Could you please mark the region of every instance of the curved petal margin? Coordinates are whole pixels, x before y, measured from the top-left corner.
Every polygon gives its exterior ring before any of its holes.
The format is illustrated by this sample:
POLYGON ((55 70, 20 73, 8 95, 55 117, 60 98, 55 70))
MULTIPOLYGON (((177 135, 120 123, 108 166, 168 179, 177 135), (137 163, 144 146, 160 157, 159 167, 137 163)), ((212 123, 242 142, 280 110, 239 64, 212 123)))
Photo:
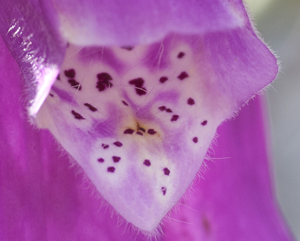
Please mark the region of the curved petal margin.
POLYGON ((264 98, 257 98, 243 108, 236 119, 225 123, 218 128, 218 146, 213 147, 214 153, 210 155, 212 160, 206 160, 206 170, 202 173, 203 179, 192 186, 193 190, 186 197, 186 201, 178 206, 178 211, 170 214, 172 222, 165 223, 163 230, 165 234, 164 241, 181 240, 196 241, 200 240, 211 241, 255 241, 259 240, 270 241, 290 241, 295 240, 283 218, 277 203, 273 185, 272 164, 268 150, 268 139, 266 135, 265 103, 264 98))
POLYGON ((266 86, 275 78, 277 71, 276 59, 262 42, 248 28, 242 28, 198 35, 190 35, 170 34, 160 41, 149 45, 138 45, 131 48, 111 47, 85 47, 70 45, 58 79, 37 116, 38 127, 49 129, 62 145, 80 165, 102 195, 126 220, 141 229, 150 232, 156 229, 162 219, 183 195, 197 174, 219 124, 231 116, 241 105, 258 91, 266 86))
POLYGON ((11 53, 19 65, 26 83, 26 89, 29 102, 29 115, 35 115, 44 101, 48 93, 58 74, 60 66, 63 62, 65 51, 65 42, 58 32, 58 23, 54 9, 49 1, 37 1, 33 0, 29 1, 15 0, 17 1, 1 0, 0 17, 0 33, 11 53))
POLYGON ((149 44, 160 40, 171 32, 175 32, 181 34, 203 34, 207 32, 228 30, 244 26, 247 22, 247 15, 240 0, 223 1, 223 0, 160 0, 88 0, 84 1, 76 0, 53 0, 53 3, 59 15, 62 26, 61 31, 65 38, 71 43, 78 45, 88 46, 93 45, 113 45, 118 46, 144 44, 149 44))

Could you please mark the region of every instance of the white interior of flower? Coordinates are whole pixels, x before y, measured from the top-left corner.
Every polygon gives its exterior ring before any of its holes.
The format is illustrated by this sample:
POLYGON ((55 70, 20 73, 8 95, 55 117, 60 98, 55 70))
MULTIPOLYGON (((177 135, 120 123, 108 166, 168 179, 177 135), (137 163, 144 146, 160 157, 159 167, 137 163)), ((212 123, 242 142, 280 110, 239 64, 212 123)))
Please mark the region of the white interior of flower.
POLYGON ((184 194, 199 170, 217 127, 223 120, 230 108, 226 108, 227 102, 226 98, 219 96, 210 88, 210 83, 216 81, 207 68, 201 65, 206 61, 201 55, 201 49, 195 50, 190 44, 175 36, 171 36, 158 43, 149 46, 119 47, 90 47, 86 48, 70 45, 67 50, 66 58, 59 75, 49 95, 37 116, 38 127, 49 129, 62 146, 80 165, 101 194, 126 220, 142 230, 153 231, 162 219, 184 194))

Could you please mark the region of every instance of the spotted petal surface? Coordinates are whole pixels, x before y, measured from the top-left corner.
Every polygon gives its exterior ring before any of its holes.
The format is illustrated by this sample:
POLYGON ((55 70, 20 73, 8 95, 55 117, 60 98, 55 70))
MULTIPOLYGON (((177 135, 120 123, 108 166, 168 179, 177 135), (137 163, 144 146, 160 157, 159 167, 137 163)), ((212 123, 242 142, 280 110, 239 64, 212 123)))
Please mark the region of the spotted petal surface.
POLYGON ((40 128, 48 128, 65 149, 79 164, 105 199, 129 222, 143 230, 150 231, 154 230, 162 219, 183 195, 198 172, 218 125, 227 118, 246 100, 271 81, 276 72, 276 61, 266 48, 251 32, 245 31, 249 35, 241 38, 243 31, 239 30, 228 35, 184 36, 177 34, 172 34, 160 41, 149 45, 114 47, 80 47, 69 44, 66 57, 60 73, 49 95, 37 116, 37 123, 40 128), (255 54, 263 56, 272 62, 263 66, 252 60, 255 54), (261 74, 266 80, 262 82, 252 81, 261 74), (261 52, 253 54, 252 49, 260 48, 261 52), (243 55, 239 55, 238 48, 243 49, 243 55), (249 47, 246 43, 250 41, 254 44, 249 47), (244 76, 242 80, 236 78, 240 76, 244 76), (261 69, 258 75, 256 69, 261 69), (227 47, 224 51, 222 45, 227 47))

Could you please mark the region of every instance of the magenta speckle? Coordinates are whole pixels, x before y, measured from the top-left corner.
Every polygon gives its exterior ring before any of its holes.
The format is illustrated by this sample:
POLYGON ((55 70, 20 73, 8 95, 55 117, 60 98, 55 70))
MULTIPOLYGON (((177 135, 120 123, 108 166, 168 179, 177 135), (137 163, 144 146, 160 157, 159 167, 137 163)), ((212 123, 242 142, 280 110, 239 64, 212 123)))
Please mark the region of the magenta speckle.
POLYGON ((78 113, 73 110, 70 112, 73 114, 74 118, 79 120, 82 119, 86 119, 83 117, 78 113))
POLYGON ((183 58, 185 55, 185 53, 183 52, 179 52, 177 56, 177 58, 183 58))
POLYGON ((109 148, 109 145, 107 144, 102 144, 103 149, 105 149, 109 148))
POLYGON ((65 70, 64 73, 66 77, 70 78, 74 78, 76 73, 75 74, 75 70, 73 69, 68 69, 70 70, 65 70))
POLYGON ((115 163, 119 162, 121 158, 117 156, 113 156, 112 158, 114 163, 115 163))
POLYGON ((98 80, 96 86, 97 89, 101 92, 105 90, 106 88, 110 88, 114 85, 110 82, 112 81, 112 77, 107 73, 100 73, 96 75, 98 80))
POLYGON ((107 169, 107 173, 108 172, 114 173, 115 169, 115 167, 108 167, 107 169))
POLYGON ((159 79, 160 83, 163 83, 167 81, 168 79, 168 77, 163 76, 159 79))
POLYGON ((184 71, 182 72, 181 73, 177 78, 181 80, 183 80, 188 77, 190 76, 185 72, 184 71))
POLYGON ((96 108, 90 104, 88 103, 83 104, 88 107, 90 111, 91 110, 93 112, 97 111, 97 108, 96 108))
POLYGON ((128 106, 128 103, 127 102, 123 100, 122 103, 126 106, 128 106))
POLYGON ((147 133, 148 131, 148 134, 153 135, 157 133, 154 129, 148 129, 147 133))
POLYGON ((98 158, 98 162, 103 163, 105 160, 102 158, 98 158))
POLYGON ((144 160, 143 164, 146 166, 150 166, 151 164, 150 160, 146 159, 147 160, 144 160))
POLYGON ((117 141, 113 143, 115 146, 120 147, 124 145, 121 143, 121 142, 117 141))
POLYGON ((165 195, 167 190, 166 187, 163 187, 161 188, 163 195, 165 195))
POLYGON ((170 174, 170 170, 168 168, 164 168, 163 170, 165 175, 169 175, 170 174))
POLYGON ((190 98, 187 100, 188 105, 194 105, 195 103, 194 99, 190 98))
POLYGON ((143 87, 145 81, 141 78, 137 78, 137 79, 130 80, 129 83, 130 85, 134 85, 135 86, 135 90, 137 94, 141 96, 141 95, 145 95, 147 92, 146 88, 143 87))
POLYGON ((172 122, 177 121, 179 118, 179 116, 177 115, 173 115, 171 119, 172 122))
POLYGON ((162 111, 163 111, 167 108, 164 106, 160 106, 158 109, 162 111))
POLYGON ((207 124, 207 120, 205 120, 200 124, 203 126, 205 126, 207 124))
POLYGON ((122 46, 121 48, 126 50, 130 51, 135 47, 131 46, 122 46))
POLYGON ((75 89, 81 90, 82 88, 79 82, 78 82, 74 79, 69 79, 68 82, 73 88, 77 88, 75 89))
POLYGON ((133 134, 134 132, 134 130, 129 128, 128 130, 127 128, 124 132, 124 134, 133 134))

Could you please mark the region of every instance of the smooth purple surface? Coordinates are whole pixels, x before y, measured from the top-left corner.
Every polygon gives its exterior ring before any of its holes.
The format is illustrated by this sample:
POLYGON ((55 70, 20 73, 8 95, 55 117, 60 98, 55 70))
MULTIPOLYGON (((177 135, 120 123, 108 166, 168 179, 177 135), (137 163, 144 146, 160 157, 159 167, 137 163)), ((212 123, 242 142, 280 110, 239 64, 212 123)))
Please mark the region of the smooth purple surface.
POLYGON ((92 45, 110 45, 123 46, 150 43, 158 40, 172 32, 190 34, 202 34, 206 32, 216 31, 236 28, 242 26, 246 23, 247 19, 241 0, 232 0, 228 1, 218 0, 191 0, 187 1, 183 0, 113 0, 90 0, 86 1, 72 0, 54 0, 53 3, 58 12, 62 24, 63 34, 71 43, 85 46, 92 45))
MULTIPOLYGON (((91 195, 92 191, 83 184, 82 174, 76 174, 75 170, 69 168, 68 158, 62 156, 48 131, 36 131, 27 122, 25 104, 20 97, 23 93, 22 84, 17 65, 1 42, 0 55, 0 69, 1 73, 0 90, 0 134, 1 138, 0 153, 0 239, 9 241, 16 240, 68 240, 93 241, 146 240, 141 234, 136 238, 134 233, 124 231, 124 226, 117 228, 116 216, 111 219, 108 211, 104 212, 105 208, 100 209, 100 200, 91 195)), ((219 130, 218 146, 214 147, 215 157, 232 157, 228 159, 223 159, 208 163, 208 170, 205 174, 204 179, 194 186, 195 192, 188 199, 187 207, 182 207, 178 213, 170 216, 174 219, 193 223, 193 225, 185 224, 174 221, 164 226, 165 235, 162 240, 198 240, 222 240, 292 240, 291 235, 282 221, 272 194, 264 134, 263 120, 259 100, 244 108, 236 120, 225 123, 219 130), (203 216, 206 220, 203 226, 203 216), (202 230, 205 225, 207 231, 202 230)))
POLYGON ((57 15, 52 5, 51 1, 45 0, 13 0, 0 0, 0 34, 21 69, 21 72, 25 80, 26 86, 26 97, 29 105, 35 105, 34 101, 39 102, 43 101, 43 96, 47 95, 45 89, 50 88, 56 78, 55 73, 59 68, 63 61, 65 52, 66 44, 65 40, 61 37, 58 29, 59 25, 57 15), (37 96, 37 88, 41 93, 37 96), (45 76, 46 73, 50 76, 45 76))
POLYGON ((211 68, 212 68, 210 74, 214 76, 217 81, 212 86, 213 89, 218 91, 221 95, 225 95, 231 99, 231 103, 234 111, 255 94, 273 81, 277 77, 278 69, 277 60, 264 43, 256 36, 248 21, 247 26, 241 29, 212 33, 204 35, 204 53, 211 68))
MULTIPOLYGON (((51 2, 46 0, 14 1, 2 0, 0 12, 0 32, 4 40, 18 64, 26 82, 27 100, 35 106, 29 111, 31 115, 35 115, 46 95, 48 90, 53 83, 55 74, 62 63, 65 53, 66 41, 83 45, 103 45, 130 46, 158 41, 170 33, 204 36, 204 46, 207 59, 211 66, 207 66, 216 76, 217 81, 223 80, 219 88, 238 102, 237 106, 233 107, 234 110, 255 93, 274 79, 277 71, 276 60, 256 37, 252 30, 242 2, 238 0, 224 1, 220 0, 184 1, 161 0, 149 1, 142 0, 138 1, 104 0, 98 1, 92 0, 81 2, 68 0, 51 2), (269 72, 273 74, 270 78, 269 72)), ((111 58, 106 60, 110 62, 115 63, 111 58)))
MULTIPOLYGON (((214 93, 207 101, 207 105, 212 105, 220 116, 227 117, 256 92, 271 82, 275 77, 277 70, 276 60, 253 33, 240 1, 191 1, 189 5, 182 1, 150 1, 136 2, 127 1, 123 7, 120 1, 90 1, 74 5, 74 1, 54 2, 59 12, 64 36, 71 42, 88 45, 95 44, 112 45, 129 45, 139 43, 148 43, 159 39, 171 31, 175 32, 202 35, 201 51, 195 53, 205 57, 204 76, 209 77, 208 93, 214 93), (222 102, 212 101, 219 93, 223 93, 229 102, 225 103, 227 114, 220 112, 222 102), (245 28, 235 29, 238 25, 245 28), (223 33, 217 31, 227 30, 223 33)), ((136 236, 127 232, 123 238, 120 230, 115 231, 116 219, 112 220, 98 212, 99 200, 92 198, 89 191, 80 186, 81 179, 75 176, 73 172, 67 169, 68 165, 67 158, 56 158, 59 154, 55 144, 48 133, 42 131, 38 133, 27 124, 23 102, 15 102, 23 93, 18 82, 6 82, 2 86, 4 95, 0 96, 4 107, 1 110, 1 136, 4 145, 0 150, 4 160, 1 164, 2 194, 0 210, 4 214, 0 220, 3 231, 3 239, 54 240, 62 239, 97 240, 131 240, 136 236)), ((64 42, 58 33, 57 15, 48 1, 13 1, 2 1, 1 16, 1 33, 13 56, 20 66, 27 84, 26 88, 29 101, 34 98, 36 85, 43 81, 43 69, 51 68, 58 69, 64 55, 64 42)), ((261 227, 260 219, 265 207, 271 207, 272 200, 270 194, 266 203, 251 199, 253 193, 265 195, 270 187, 253 186, 246 181, 240 188, 240 175, 232 183, 235 187, 230 186, 239 196, 246 187, 245 199, 231 199, 224 192, 227 188, 220 188, 216 183, 220 174, 217 170, 212 179, 211 188, 203 187, 205 195, 197 197, 196 207, 203 206, 208 213, 198 226, 190 231, 190 235, 204 223, 208 234, 215 230, 213 238, 228 235, 230 239, 239 238, 240 232, 247 237, 254 232, 264 238, 269 238, 270 234, 266 230, 278 229, 277 222, 260 232, 255 231, 261 227), (205 201, 212 205, 211 196, 215 202, 219 190, 222 198, 220 203, 216 202, 210 210, 210 205, 204 206, 205 201), (233 215, 233 222, 226 224, 233 215), (250 199, 253 206, 247 204, 250 199), (261 212, 255 212, 258 206, 261 212), (236 208, 240 212, 236 216, 236 208)), ((20 79, 15 65, 6 60, 8 55, 4 53, 1 67, 4 74, 0 77, 4 79, 20 79)), ((233 166, 239 170, 230 169, 230 177, 235 177, 236 172, 245 177, 244 169, 238 165, 233 166)), ((249 154, 238 140, 239 145, 232 150, 241 150, 240 155, 249 154)), ((265 173, 254 175, 255 182, 266 173, 266 168, 260 168, 265 173)), ((271 209, 263 217, 271 217, 276 210, 271 209)), ((223 134, 234 140, 239 139, 232 133, 223 134)), ((44 84, 49 88, 54 78, 44 84)), ((262 179, 261 184, 269 183, 262 179)), ((172 230, 170 237, 174 234, 172 230)))
POLYGON ((165 215, 182 196, 193 180, 200 167, 218 125, 233 114, 246 100, 268 84, 275 78, 277 71, 276 59, 267 48, 254 34, 250 28, 210 33, 201 36, 173 34, 167 36, 162 40, 147 46, 136 46, 130 51, 120 48, 82 48, 70 44, 60 74, 60 80, 55 83, 52 97, 48 97, 37 116, 38 127, 49 129, 62 146, 79 164, 104 198, 129 222, 143 230, 154 230, 165 215), (159 134, 154 138, 146 135, 140 138, 123 134, 124 130, 128 128, 136 129, 137 123, 146 129, 155 128, 159 134), (97 79, 102 72, 110 76, 111 86, 99 92, 97 79), (73 68, 76 81, 80 82, 81 90, 71 86, 65 72, 73 68), (107 175, 113 155, 121 156, 120 165, 114 167, 114 175, 107 175), (119 149, 110 148, 104 151, 100 144, 111 144, 116 141, 121 141, 124 145, 119 149), (154 165, 147 170, 141 163, 146 159, 150 159, 154 165), (55 89, 60 89, 71 96, 71 103, 55 89), (167 180, 161 170, 166 167, 171 170, 171 174, 167 180), (86 102, 100 110, 93 113, 85 107, 86 102), (162 105, 172 109, 172 114, 158 110, 162 105), (162 76, 166 76, 170 79, 163 85, 157 81, 162 76), (104 165, 99 165, 97 158, 105 158, 104 165), (187 101, 191 96, 194 100, 194 105, 188 105, 187 101), (146 91, 136 91, 132 86, 138 86, 146 91), (206 120, 210 123, 205 126, 200 124, 206 120), (180 52, 186 55, 182 58, 177 57, 180 52), (124 107, 123 100, 130 106, 124 107), (186 78, 179 77, 184 73, 186 78), (164 187, 168 192, 162 192, 164 187))
POLYGON ((176 240, 235 241, 241 240, 245 241, 256 240, 275 241, 294 240, 289 230, 285 225, 275 199, 273 190, 272 171, 272 164, 269 157, 265 127, 264 102, 262 98, 257 98, 244 107, 236 119, 223 124, 218 130, 219 137, 217 141, 218 145, 213 147, 212 161, 207 161, 207 170, 203 174, 203 178, 193 186, 193 191, 187 197, 187 202, 175 213, 171 217, 176 220, 167 225, 164 230, 168 240, 176 240))
POLYGON ((71 240, 90 241, 110 241, 119 240, 130 241, 134 240, 141 241, 146 239, 143 235, 130 231, 126 231, 126 225, 119 226, 117 215, 111 216, 111 212, 104 207, 100 211, 101 201, 93 191, 92 185, 84 181, 82 174, 77 174, 76 168, 70 169, 69 157, 62 154, 50 133, 42 130, 38 131, 27 122, 26 101, 22 98, 24 85, 17 65, 1 40, 0 45, 0 101, 1 105, 0 112, 0 211, 0 240, 11 241, 27 240, 32 241, 50 240, 61 241, 71 240))

